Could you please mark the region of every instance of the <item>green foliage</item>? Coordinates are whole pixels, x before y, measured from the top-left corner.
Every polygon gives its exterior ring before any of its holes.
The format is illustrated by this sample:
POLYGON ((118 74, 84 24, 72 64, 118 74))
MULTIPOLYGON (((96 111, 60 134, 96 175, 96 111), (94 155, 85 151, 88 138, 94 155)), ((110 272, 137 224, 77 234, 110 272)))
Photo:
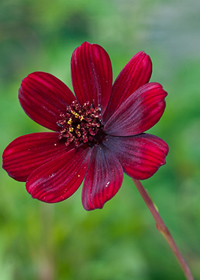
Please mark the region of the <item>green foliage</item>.
MULTIPOLYGON (((184 1, 111 0, 107 1, 77 0, 73 1, 59 0, 55 1, 43 0, 1 0, 0 5, 0 98, 1 135, 0 144, 1 152, 14 139, 20 135, 43 130, 40 126, 31 121, 23 112, 18 102, 17 93, 21 80, 31 72, 38 70, 49 72, 55 75, 71 87, 70 76, 70 58, 73 50, 84 41, 99 43, 108 51, 113 64, 115 77, 130 58, 139 50, 144 50, 152 57, 154 69, 152 80, 160 82, 168 92, 166 111, 160 122, 149 131, 166 140, 170 148, 167 163, 151 178, 144 183, 187 261, 196 279, 200 278, 200 248, 199 244, 200 228, 200 174, 200 108, 200 79, 199 29, 197 25, 200 7, 199 0, 184 1)), ((2 280, 32 280, 36 279, 81 280, 112 280, 160 280, 183 279, 181 269, 164 240, 157 231, 152 218, 131 180, 126 175, 120 192, 100 210, 86 213, 81 204, 81 188, 69 199, 59 204, 48 205, 32 199, 25 189, 24 184, 10 179, 2 169, 0 179, 0 274, 2 280)))

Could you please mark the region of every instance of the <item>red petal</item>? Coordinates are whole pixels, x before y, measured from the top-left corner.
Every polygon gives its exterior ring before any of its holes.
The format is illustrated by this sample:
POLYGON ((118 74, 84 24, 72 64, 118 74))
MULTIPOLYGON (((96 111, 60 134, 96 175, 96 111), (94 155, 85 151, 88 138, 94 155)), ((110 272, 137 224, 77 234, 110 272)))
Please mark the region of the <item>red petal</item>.
POLYGON ((111 94, 112 82, 112 69, 110 59, 107 53, 101 46, 94 44, 90 44, 87 42, 85 42, 73 52, 71 61, 72 81, 74 90, 77 97, 81 105, 88 101, 91 103, 94 101, 95 108, 99 104, 101 105, 102 113, 104 112, 111 94))
POLYGON ((90 152, 86 149, 78 148, 80 149, 73 149, 64 154, 57 158, 47 163, 36 170, 28 177, 26 185, 27 190, 33 197, 45 202, 52 203, 58 202, 66 199, 72 195, 78 188, 83 180, 88 166, 90 156, 90 152))
POLYGON ((35 72, 30 74, 22 81, 21 86, 19 90, 19 100, 22 107, 28 116, 33 120, 43 126, 52 130, 56 131, 60 130, 56 123, 60 118, 60 112, 66 113, 66 106, 71 104, 75 97, 69 88, 62 82, 54 76, 50 74, 42 72, 35 72))
POLYGON ((26 135, 19 137, 10 143, 4 151, 3 156, 3 168, 7 171, 9 175, 16 180, 21 181, 26 181, 27 177, 36 169, 40 166, 49 161, 59 156, 69 150, 63 143, 58 142, 58 134, 54 132, 48 132, 46 133, 35 133, 26 135))
POLYGON ((109 104, 104 117, 104 120, 108 120, 108 119, 123 102, 135 91, 140 87, 145 84, 148 83, 151 76, 152 70, 152 63, 150 58, 146 53, 142 52, 139 52, 133 56, 131 60, 127 63, 118 76, 113 85, 111 97, 109 101, 109 104))
POLYGON ((117 159, 106 147, 102 145, 97 145, 93 149, 89 166, 84 183, 83 187, 82 196, 82 201, 83 205, 86 210, 92 210, 96 208, 102 208, 105 202, 109 200, 116 194, 120 187, 122 183, 123 177, 123 171, 121 165, 117 159))
POLYGON ((158 122, 164 111, 165 107, 165 103, 164 99, 167 94, 163 89, 161 85, 157 83, 149 83, 142 86, 127 99, 111 117, 105 125, 104 128, 105 132, 111 135, 120 136, 125 136, 136 135, 141 133, 149 129, 158 122))
POLYGON ((118 159, 123 167, 125 172, 130 176, 134 178, 139 180, 146 179, 150 177, 157 171, 160 166, 165 164, 165 158, 168 153, 168 145, 161 139, 153 135, 147 134, 140 134, 142 135, 135 136, 123 137, 107 136, 107 141, 104 142, 105 144, 118 159))

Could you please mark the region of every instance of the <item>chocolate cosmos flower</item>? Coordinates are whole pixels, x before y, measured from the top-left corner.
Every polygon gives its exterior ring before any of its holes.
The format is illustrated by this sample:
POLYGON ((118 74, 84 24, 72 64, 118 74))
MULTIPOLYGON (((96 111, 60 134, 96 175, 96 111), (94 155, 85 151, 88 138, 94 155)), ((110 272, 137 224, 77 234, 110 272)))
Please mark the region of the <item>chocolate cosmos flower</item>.
POLYGON ((42 72, 35 72, 28 75, 22 82, 19 92, 19 102, 26 113, 31 119, 54 132, 35 133, 19 137, 9 144, 3 154, 3 167, 13 179, 20 181, 26 181, 26 189, 33 197, 45 202, 52 203, 64 200, 71 196, 79 187, 83 180, 82 202, 85 209, 90 210, 103 207, 104 203, 113 197, 121 186, 123 178, 123 172, 136 179, 146 179, 153 175, 161 165, 165 164, 165 158, 168 152, 168 146, 162 139, 144 132, 157 123, 164 111, 166 93, 159 83, 149 83, 152 70, 151 58, 143 52, 139 52, 128 62, 112 86, 112 68, 108 54, 101 46, 85 42, 73 52, 71 62, 71 72, 74 95, 68 87, 53 75, 42 72))

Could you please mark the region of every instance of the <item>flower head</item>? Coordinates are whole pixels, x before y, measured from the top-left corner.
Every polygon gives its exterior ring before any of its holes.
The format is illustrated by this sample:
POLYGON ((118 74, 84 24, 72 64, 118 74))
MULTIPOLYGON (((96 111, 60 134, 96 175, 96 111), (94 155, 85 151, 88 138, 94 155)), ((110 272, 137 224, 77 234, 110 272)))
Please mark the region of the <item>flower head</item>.
POLYGON ((42 72, 35 72, 28 75, 22 82, 19 91, 19 102, 26 113, 33 121, 55 132, 34 133, 19 137, 8 145, 3 154, 3 167, 13 179, 20 181, 25 181, 27 190, 33 197, 45 202, 52 203, 64 200, 71 196, 79 187, 83 180, 82 202, 85 209, 90 210, 103 207, 104 203, 113 197, 121 186, 123 178, 123 172, 136 179, 146 179, 153 175, 161 165, 165 164, 165 158, 168 152, 168 146, 162 139, 144 132, 156 124, 164 112, 166 93, 159 83, 149 83, 152 70, 152 64, 149 56, 143 52, 138 53, 125 65, 112 86, 112 69, 109 56, 101 46, 85 42, 73 52, 71 62, 71 70, 72 82, 75 96, 67 86, 53 75, 42 72))

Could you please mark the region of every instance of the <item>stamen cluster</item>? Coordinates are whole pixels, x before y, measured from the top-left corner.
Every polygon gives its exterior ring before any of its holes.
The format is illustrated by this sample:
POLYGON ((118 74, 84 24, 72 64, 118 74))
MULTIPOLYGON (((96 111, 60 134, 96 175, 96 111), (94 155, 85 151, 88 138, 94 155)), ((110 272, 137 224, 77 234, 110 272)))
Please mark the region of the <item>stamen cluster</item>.
POLYGON ((98 142, 98 137, 102 130, 103 126, 100 119, 101 115, 101 111, 100 106, 96 107, 88 102, 84 103, 82 107, 77 101, 73 101, 71 105, 67 106, 65 114, 61 112, 60 116, 62 119, 57 121, 57 125, 61 128, 59 136, 59 139, 66 139, 65 145, 67 146, 74 141, 75 147, 77 147, 82 143, 86 143, 90 146, 98 142))

